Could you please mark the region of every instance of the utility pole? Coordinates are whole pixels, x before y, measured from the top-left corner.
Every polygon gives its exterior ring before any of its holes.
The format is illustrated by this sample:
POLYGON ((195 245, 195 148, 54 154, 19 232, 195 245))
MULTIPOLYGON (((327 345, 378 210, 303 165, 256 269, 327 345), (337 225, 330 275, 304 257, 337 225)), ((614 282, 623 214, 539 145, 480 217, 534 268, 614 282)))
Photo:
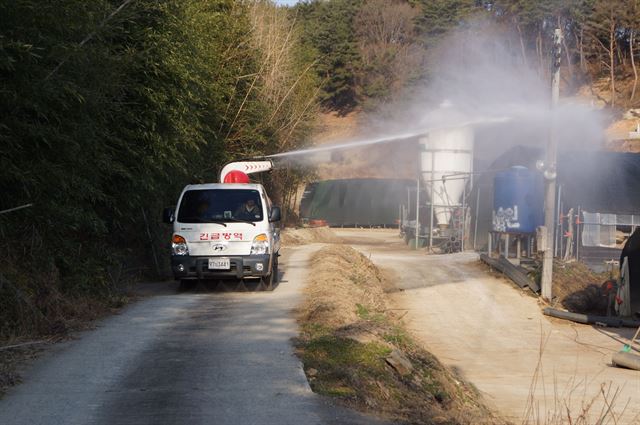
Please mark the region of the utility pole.
POLYGON ((556 110, 559 99, 560 68, 561 60, 562 32, 561 29, 556 29, 554 33, 553 56, 553 68, 551 100, 551 126, 546 151, 546 157, 544 163, 545 193, 545 221, 544 223, 547 237, 543 253, 542 275, 541 282, 541 291, 543 299, 551 302, 553 295, 552 287, 553 271, 553 258, 555 239, 555 214, 556 192, 556 173, 557 151, 556 110))

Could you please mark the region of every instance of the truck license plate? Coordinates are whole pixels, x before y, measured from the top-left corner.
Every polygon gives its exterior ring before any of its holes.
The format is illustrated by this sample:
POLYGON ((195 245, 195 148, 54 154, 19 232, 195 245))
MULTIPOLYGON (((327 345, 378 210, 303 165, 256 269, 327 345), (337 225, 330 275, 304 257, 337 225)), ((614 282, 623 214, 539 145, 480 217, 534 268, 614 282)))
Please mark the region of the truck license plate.
POLYGON ((220 270, 229 270, 230 268, 230 259, 228 258, 209 258, 208 267, 209 269, 220 270))

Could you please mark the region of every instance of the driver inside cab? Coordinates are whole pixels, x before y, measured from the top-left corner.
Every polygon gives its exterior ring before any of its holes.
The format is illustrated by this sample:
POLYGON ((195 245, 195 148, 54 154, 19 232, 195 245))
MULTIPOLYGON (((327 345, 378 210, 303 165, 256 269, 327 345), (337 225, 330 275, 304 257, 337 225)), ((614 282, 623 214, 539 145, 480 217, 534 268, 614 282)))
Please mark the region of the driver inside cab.
POLYGON ((241 205, 235 212, 234 217, 239 219, 246 220, 251 220, 260 219, 261 215, 260 209, 256 203, 254 199, 249 199, 241 205))

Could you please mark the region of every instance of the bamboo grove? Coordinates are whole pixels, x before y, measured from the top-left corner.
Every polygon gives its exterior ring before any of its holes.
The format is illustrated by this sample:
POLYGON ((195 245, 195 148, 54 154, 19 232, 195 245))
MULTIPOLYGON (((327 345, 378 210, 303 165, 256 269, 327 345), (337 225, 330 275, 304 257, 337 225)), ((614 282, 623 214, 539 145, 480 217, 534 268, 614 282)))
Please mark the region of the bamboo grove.
POLYGON ((317 76, 309 70, 313 63, 298 43, 298 27, 287 11, 268 2, 246 2, 230 0, 13 0, 0 3, 0 211, 31 203, 31 207, 0 215, 0 336, 26 332, 47 332, 52 326, 98 300, 118 300, 124 281, 143 274, 151 276, 163 273, 167 237, 158 218, 163 207, 171 205, 186 182, 216 181, 216 172, 229 159, 261 155, 296 146, 304 140, 316 109, 317 76))

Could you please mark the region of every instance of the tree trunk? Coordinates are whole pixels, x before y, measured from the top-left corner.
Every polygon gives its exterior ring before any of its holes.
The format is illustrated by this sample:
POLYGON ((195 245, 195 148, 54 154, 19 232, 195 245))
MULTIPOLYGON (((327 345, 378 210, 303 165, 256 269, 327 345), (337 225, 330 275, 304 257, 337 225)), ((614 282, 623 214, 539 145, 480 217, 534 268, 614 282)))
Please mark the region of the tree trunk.
POLYGON ((621 65, 623 70, 624 69, 625 69, 627 65, 625 56, 620 43, 616 43, 616 49, 617 63, 621 65))
POLYGON ((522 31, 520 25, 521 24, 516 24, 516 27, 518 31, 520 44, 523 61, 524 66, 528 69, 528 63, 527 59, 525 46, 522 31))
POLYGON ((578 54, 580 58, 580 70, 583 74, 587 72, 587 67, 584 61, 584 48, 583 41, 584 33, 584 29, 580 28, 580 34, 576 33, 575 35, 576 39, 576 45, 578 49, 578 54))
POLYGON ((540 75, 545 75, 545 71, 544 60, 542 52, 542 40, 541 31, 539 28, 536 38, 536 50, 538 58, 539 70, 540 75))
POLYGON ((579 44, 580 46, 580 65, 583 72, 586 73, 587 71, 587 66, 585 58, 584 47, 584 36, 583 29, 581 29, 580 36, 579 44))
POLYGON ((638 73, 637 68, 635 62, 633 46, 634 44, 634 35, 635 35, 633 30, 631 30, 630 35, 629 47, 630 53, 630 58, 634 74, 634 81, 632 89, 631 97, 630 98, 630 102, 633 102, 635 94, 637 88, 638 78, 638 73))
POLYGON ((292 212, 294 215, 295 213, 299 220, 300 219, 299 214, 300 213, 296 212, 296 208, 298 203, 298 191, 299 193, 298 186, 299 183, 294 186, 295 187, 293 195, 292 212))
POLYGON ((573 65, 571 59, 571 55, 566 41, 566 37, 563 37, 562 40, 563 50, 564 50, 567 62, 568 77, 569 85, 573 87, 573 82, 574 78, 573 73, 573 65))
POLYGON ((609 60, 610 74, 611 104, 611 108, 615 107, 615 50, 616 46, 615 39, 615 33, 616 23, 612 9, 611 16, 609 36, 609 60))

